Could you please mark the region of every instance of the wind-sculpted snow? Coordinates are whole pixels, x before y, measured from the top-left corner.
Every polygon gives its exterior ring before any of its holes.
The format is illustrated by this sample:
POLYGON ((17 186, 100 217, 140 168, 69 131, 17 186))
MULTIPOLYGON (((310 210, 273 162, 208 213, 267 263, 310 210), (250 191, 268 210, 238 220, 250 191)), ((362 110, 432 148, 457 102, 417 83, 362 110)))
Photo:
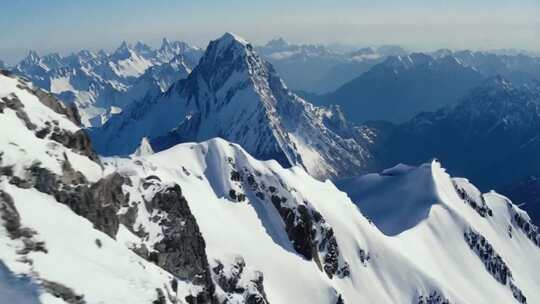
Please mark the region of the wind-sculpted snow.
POLYGON ((385 170, 379 174, 369 174, 356 178, 342 180, 337 182, 337 187, 348 193, 352 199, 356 202, 364 215, 374 222, 377 227, 387 235, 396 235, 415 226, 420 222, 426 219, 432 206, 440 201, 436 192, 436 186, 432 176, 431 165, 427 164, 417 168, 400 164, 392 168, 385 170))

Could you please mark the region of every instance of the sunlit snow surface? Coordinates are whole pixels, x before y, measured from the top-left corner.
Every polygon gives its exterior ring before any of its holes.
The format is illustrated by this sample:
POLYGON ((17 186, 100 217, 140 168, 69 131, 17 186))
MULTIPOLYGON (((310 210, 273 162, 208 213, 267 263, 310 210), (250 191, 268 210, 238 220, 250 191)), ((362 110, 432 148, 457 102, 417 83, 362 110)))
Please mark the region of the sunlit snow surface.
MULTIPOLYGON (((327 303, 335 300, 335 290, 349 302, 386 303, 408 303, 437 289, 454 303, 511 303, 515 301, 509 289, 496 281, 485 269, 481 261, 464 241, 463 232, 470 226, 485 236, 514 272, 515 281, 532 304, 540 295, 538 288, 540 282, 532 266, 540 264, 540 250, 516 229, 513 238, 509 238, 507 231, 510 221, 506 199, 494 193, 486 194, 485 199, 494 212, 494 217, 482 218, 457 196, 450 178, 436 161, 417 168, 400 166, 386 171, 379 177, 369 181, 373 190, 366 204, 381 204, 388 210, 396 208, 383 218, 389 227, 397 227, 400 233, 395 236, 387 236, 361 214, 361 210, 330 182, 321 182, 312 178, 299 168, 283 169, 274 161, 261 162, 252 158, 238 146, 217 138, 200 144, 183 144, 147 157, 137 158, 142 165, 134 165, 132 161, 124 159, 107 159, 122 172, 142 176, 153 174, 180 184, 205 238, 209 259, 243 255, 247 264, 263 272, 265 289, 270 303, 327 303), (280 181, 290 189, 290 199, 297 203, 306 201, 317 209, 333 228, 345 260, 351 265, 351 278, 329 280, 317 267, 315 263, 307 261, 293 251, 277 212, 269 205, 254 197, 248 197, 247 202, 233 202, 228 198, 227 191, 236 187, 230 179, 229 157, 237 167, 260 172, 262 181, 268 186, 280 181), (369 252, 370 260, 364 265, 359 257, 360 249, 369 252), (398 180, 385 185, 392 176, 398 180)), ((463 179, 455 179, 464 187, 476 188, 463 179)))

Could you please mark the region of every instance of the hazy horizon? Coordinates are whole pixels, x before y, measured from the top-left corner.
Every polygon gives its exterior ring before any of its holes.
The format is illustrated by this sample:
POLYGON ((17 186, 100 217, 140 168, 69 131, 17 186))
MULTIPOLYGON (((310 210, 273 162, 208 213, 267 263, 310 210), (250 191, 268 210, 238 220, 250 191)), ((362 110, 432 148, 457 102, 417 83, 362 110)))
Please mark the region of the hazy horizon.
POLYGON ((115 49, 123 40, 133 43, 139 40, 156 47, 164 36, 172 40, 181 40, 204 47, 208 41, 217 38, 226 31, 234 32, 258 45, 277 37, 282 37, 292 43, 343 44, 358 47, 391 44, 399 45, 411 50, 426 51, 442 48, 485 50, 509 48, 540 52, 540 2, 533 0, 512 1, 506 0, 479 0, 472 4, 467 1, 439 1, 415 0, 404 3, 395 0, 373 3, 366 1, 339 0, 332 3, 320 0, 310 1, 302 0, 292 3, 282 0, 270 2, 233 0, 208 3, 164 0, 151 2, 122 0, 111 3, 101 0, 84 3, 60 0, 38 2, 25 0, 9 2, 3 5, 4 16, 0 21, 0 38, 3 43, 0 47, 0 59, 12 64, 25 57, 29 50, 35 50, 41 55, 53 52, 64 54, 81 49, 115 49))

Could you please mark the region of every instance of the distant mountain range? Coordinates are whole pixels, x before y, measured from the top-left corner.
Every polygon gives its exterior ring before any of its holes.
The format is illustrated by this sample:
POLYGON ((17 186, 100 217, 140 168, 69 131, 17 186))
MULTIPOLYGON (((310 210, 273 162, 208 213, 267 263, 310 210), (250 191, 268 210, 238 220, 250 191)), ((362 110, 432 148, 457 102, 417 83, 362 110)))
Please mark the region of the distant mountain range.
MULTIPOLYGON (((378 153, 387 165, 402 162, 414 164, 423 162, 427 159, 435 157, 447 164, 453 174, 467 176, 484 190, 493 189, 504 189, 540 172, 540 88, 540 83, 517 86, 498 75, 485 81, 453 105, 445 107, 441 110, 419 114, 409 121, 402 124, 378 126, 380 132, 384 132, 386 137, 376 146, 380 148, 378 153)), ((378 128, 373 124, 368 124, 373 128, 378 128)))
POLYGON ((383 62, 374 66, 368 71, 347 83, 334 92, 317 97, 313 97, 317 103, 323 105, 336 104, 340 106, 349 120, 359 123, 371 120, 385 120, 393 122, 403 122, 422 111, 432 111, 451 103, 481 82, 484 76, 473 68, 466 66, 454 57, 448 56, 435 58, 420 52, 405 56, 389 57, 383 62))
POLYGON ((291 90, 315 93, 324 93, 332 91, 364 72, 387 57, 393 55, 402 55, 408 52, 397 46, 382 46, 375 49, 368 47, 349 52, 334 49, 325 45, 302 44, 292 44, 287 42, 282 38, 272 40, 263 46, 257 47, 257 50, 262 57, 272 63, 291 90))
POLYGON ((130 45, 125 42, 111 54, 101 51, 96 53, 85 50, 63 57, 58 54, 51 54, 40 57, 35 51, 30 51, 27 57, 15 66, 12 71, 29 79, 38 86, 53 93, 66 103, 73 103, 77 105, 81 114, 82 121, 85 126, 98 126, 105 122, 111 115, 118 112, 132 101, 143 97, 147 94, 156 94, 167 89, 174 81, 186 77, 197 63, 203 51, 182 42, 173 42, 163 39, 161 46, 156 50, 140 42, 130 45))

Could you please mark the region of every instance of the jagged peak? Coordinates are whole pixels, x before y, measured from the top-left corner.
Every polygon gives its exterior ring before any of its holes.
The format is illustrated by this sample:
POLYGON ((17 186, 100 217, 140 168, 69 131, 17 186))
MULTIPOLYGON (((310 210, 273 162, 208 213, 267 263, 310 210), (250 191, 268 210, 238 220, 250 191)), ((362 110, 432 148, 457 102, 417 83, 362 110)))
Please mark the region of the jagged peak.
POLYGON ((122 41, 121 45, 115 50, 114 54, 124 54, 131 51, 131 45, 126 42, 127 41, 122 41))
POLYGON ((130 48, 130 45, 124 40, 119 47, 119 49, 130 48))
POLYGON ((144 43, 140 41, 137 41, 134 47, 135 50, 140 51, 147 51, 151 50, 151 47, 144 43))
POLYGON ((39 54, 34 50, 29 50, 29 51, 27 55, 24 60, 26 62, 39 62, 40 58, 39 54))
POLYGON ((171 48, 171 44, 169 40, 165 37, 163 37, 162 40, 160 49, 162 49, 162 50, 171 48))

